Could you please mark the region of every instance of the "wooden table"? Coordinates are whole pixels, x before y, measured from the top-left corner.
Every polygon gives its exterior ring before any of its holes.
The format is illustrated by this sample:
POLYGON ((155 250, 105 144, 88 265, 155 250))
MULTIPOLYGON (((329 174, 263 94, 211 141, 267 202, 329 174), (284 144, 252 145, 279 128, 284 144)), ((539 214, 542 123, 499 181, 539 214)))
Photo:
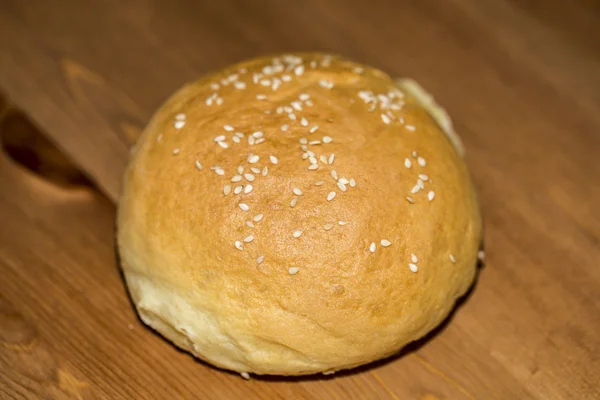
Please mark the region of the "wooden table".
POLYGON ((503 0, 337 1, 333 0, 275 1, 108 0, 98 1, 65 0, 43 1, 3 0, 0 4, 0 70, 2 154, 0 158, 0 398, 111 399, 419 399, 600 399, 600 3, 594 0, 503 0), (322 50, 336 52, 379 67, 393 75, 417 78, 449 110, 463 139, 485 216, 487 260, 474 291, 445 326, 393 359, 333 377, 243 379, 207 366, 173 347, 139 323, 127 296, 114 253, 114 219, 120 179, 131 145, 158 104, 183 83, 213 69, 254 55, 291 50, 322 50))

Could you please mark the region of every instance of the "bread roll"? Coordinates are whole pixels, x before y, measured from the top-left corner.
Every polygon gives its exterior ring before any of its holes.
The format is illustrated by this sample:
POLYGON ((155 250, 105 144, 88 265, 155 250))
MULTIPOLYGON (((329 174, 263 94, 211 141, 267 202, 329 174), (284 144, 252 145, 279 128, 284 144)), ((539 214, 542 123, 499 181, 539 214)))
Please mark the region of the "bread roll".
POLYGON ((403 90, 382 71, 335 56, 319 54, 296 54, 254 59, 220 70, 182 88, 157 111, 134 148, 124 180, 118 215, 118 244, 125 280, 141 319, 180 348, 213 365, 242 373, 300 375, 351 368, 391 355, 439 325, 474 280, 481 225, 476 197, 465 165, 459 153, 461 146, 445 113, 410 80, 403 90))

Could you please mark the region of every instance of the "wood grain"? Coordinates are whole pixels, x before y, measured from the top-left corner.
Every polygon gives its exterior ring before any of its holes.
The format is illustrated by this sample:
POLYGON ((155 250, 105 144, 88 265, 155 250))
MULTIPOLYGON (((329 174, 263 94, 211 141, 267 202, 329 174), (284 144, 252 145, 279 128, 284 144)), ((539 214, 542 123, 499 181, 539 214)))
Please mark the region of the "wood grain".
MULTIPOLYGON (((6 0, 0 3, 0 89, 34 121, 23 130, 39 126, 48 140, 15 140, 25 134, 11 134, 5 142, 22 149, 28 141, 40 144, 34 154, 53 154, 52 143, 73 162, 70 167, 53 157, 39 157, 48 168, 25 170, 6 155, 0 163, 0 397, 14 398, 407 399, 600 399, 600 212, 600 164, 597 160, 600 149, 600 4, 595 1, 500 0, 481 2, 450 0, 344 2, 340 0, 291 2, 105 0, 101 2, 67 0, 29 2, 6 0), (174 349, 138 322, 126 296, 113 251, 114 204, 130 146, 155 108, 183 83, 219 66, 262 53, 311 49, 334 51, 380 67, 394 76, 414 76, 448 108, 465 143, 468 162, 479 191, 486 224, 487 264, 473 293, 444 328, 403 355, 342 377, 289 380, 273 378, 248 382, 195 361, 174 349), (65 184, 84 174, 111 200, 94 191, 89 183, 65 184)), ((14 124, 1 126, 12 133, 14 124)))

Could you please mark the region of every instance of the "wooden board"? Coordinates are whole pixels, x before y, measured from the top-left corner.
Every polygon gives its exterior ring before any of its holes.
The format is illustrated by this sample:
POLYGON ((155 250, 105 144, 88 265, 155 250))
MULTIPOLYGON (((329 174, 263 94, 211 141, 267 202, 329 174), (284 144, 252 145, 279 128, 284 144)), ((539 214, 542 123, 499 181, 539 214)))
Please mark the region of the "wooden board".
POLYGON ((381 1, 215 2, 131 0, 29 2, 6 0, 0 2, 0 90, 23 112, 3 111, 0 129, 5 150, 0 160, 0 398, 31 398, 388 399, 600 399, 600 169, 600 33, 600 3, 593 1, 500 0, 479 2, 465 0, 381 1), (212 69, 256 54, 311 49, 337 52, 384 69, 394 76, 414 76, 448 108, 466 145, 468 162, 480 195, 485 220, 487 261, 476 288, 447 325, 395 358, 333 378, 243 380, 210 367, 178 351, 143 326, 135 316, 120 277, 113 246, 115 203, 129 148, 156 107, 180 85, 212 69))

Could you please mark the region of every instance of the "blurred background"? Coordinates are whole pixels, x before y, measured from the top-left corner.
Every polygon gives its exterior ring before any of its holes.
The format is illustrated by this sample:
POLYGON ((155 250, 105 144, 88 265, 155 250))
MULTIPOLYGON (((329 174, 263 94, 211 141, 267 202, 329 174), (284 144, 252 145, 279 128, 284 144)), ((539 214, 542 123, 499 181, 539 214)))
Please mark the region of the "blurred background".
POLYGON ((0 136, 3 150, 0 159, 0 398, 149 398, 420 399, 599 399, 600 307, 600 161, 600 2, 593 0, 412 0, 199 1, 185 0, 60 0, 46 1, 0 0, 0 136), (448 325, 399 357, 340 377, 302 380, 268 379, 245 382, 190 359, 142 327, 129 305, 113 253, 115 205, 130 148, 156 108, 181 85, 228 64, 261 55, 296 51, 332 52, 380 68, 394 77, 414 77, 448 110, 465 145, 468 163, 479 194, 486 225, 486 263, 475 291, 448 325))

